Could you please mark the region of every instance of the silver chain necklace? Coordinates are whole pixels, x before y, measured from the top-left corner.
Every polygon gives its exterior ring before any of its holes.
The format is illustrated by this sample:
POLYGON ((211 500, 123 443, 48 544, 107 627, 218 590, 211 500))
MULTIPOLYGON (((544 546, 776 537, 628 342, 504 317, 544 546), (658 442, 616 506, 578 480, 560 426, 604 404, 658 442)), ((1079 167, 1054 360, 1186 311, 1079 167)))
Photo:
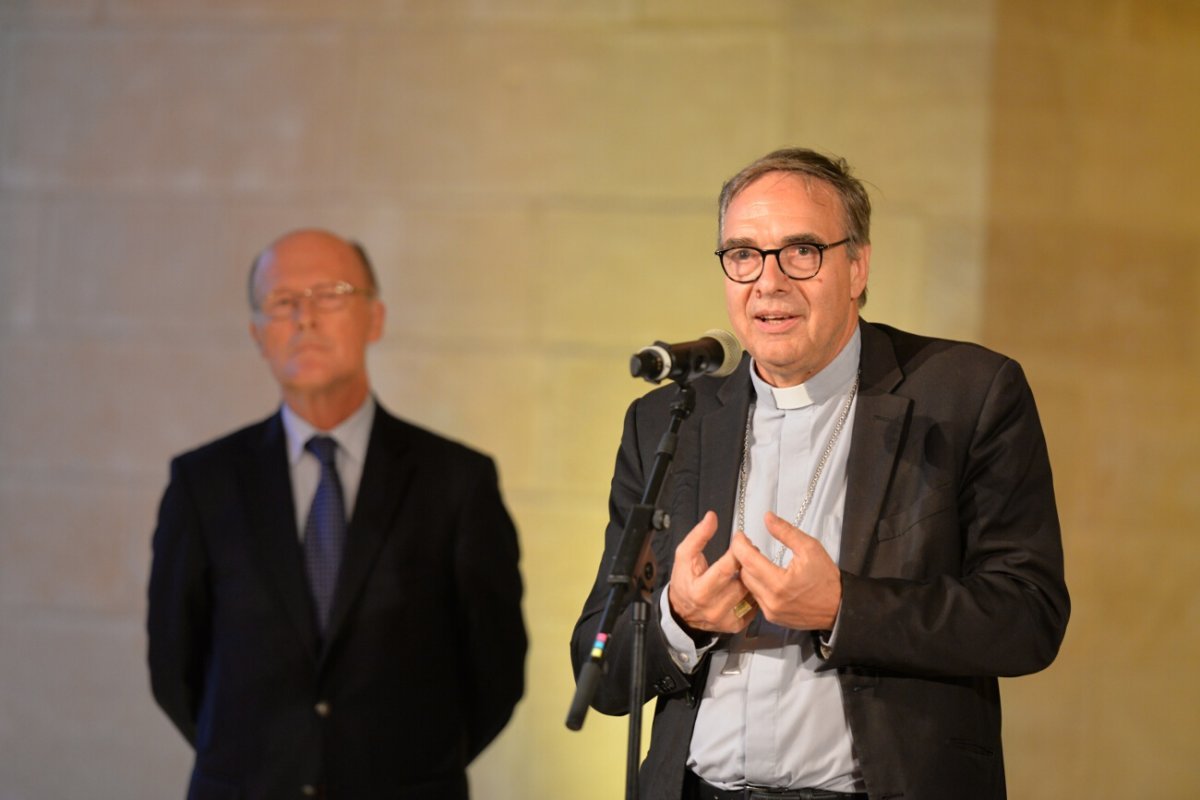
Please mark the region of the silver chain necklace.
MULTIPOLYGON (((831 435, 817 464, 801 504, 794 518, 793 526, 799 529, 802 523, 826 464, 845 425, 859 385, 859 376, 857 375, 846 397, 831 435)), ((738 485, 737 524, 735 530, 744 532, 745 499, 749 468, 751 431, 755 406, 751 404, 746 423, 738 485)), ((777 541, 772 561, 781 567, 785 547, 777 541)))

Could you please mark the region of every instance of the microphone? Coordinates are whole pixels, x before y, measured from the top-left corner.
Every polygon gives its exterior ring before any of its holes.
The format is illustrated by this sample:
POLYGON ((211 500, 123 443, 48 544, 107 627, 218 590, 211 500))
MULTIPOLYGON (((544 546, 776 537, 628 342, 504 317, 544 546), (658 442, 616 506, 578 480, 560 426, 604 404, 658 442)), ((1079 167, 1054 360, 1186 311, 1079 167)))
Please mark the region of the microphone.
POLYGON ((709 374, 715 377, 723 377, 732 373, 739 363, 743 349, 735 337, 725 330, 715 329, 708 331, 698 340, 674 344, 659 341, 638 351, 631 357, 630 368, 632 377, 639 377, 656 384, 667 378, 680 382, 687 382, 696 377, 709 374))

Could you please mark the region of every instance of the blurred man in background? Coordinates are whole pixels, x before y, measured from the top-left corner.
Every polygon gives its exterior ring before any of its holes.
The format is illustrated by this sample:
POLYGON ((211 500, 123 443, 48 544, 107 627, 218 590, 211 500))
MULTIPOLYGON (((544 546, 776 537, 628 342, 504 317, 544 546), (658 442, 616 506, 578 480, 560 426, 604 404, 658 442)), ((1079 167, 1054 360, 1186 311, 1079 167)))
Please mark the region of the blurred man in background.
POLYGON ((523 692, 526 638, 522 617, 517 535, 500 495, 496 470, 490 458, 393 417, 372 397, 366 362, 367 346, 381 338, 385 315, 371 265, 363 248, 328 232, 302 229, 279 238, 254 260, 249 279, 251 334, 281 389, 281 409, 264 420, 174 459, 154 536, 148 619, 150 673, 155 699, 196 751, 188 798, 325 798, 335 800, 468 797, 466 766, 501 732, 523 692))

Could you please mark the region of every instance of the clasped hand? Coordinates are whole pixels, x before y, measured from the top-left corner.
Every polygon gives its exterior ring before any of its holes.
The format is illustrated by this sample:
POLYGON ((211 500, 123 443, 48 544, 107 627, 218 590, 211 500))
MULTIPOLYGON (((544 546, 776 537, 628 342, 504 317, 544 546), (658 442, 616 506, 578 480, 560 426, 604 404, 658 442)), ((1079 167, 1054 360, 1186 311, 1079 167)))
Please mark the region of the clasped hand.
POLYGON ((827 630, 832 629, 841 600, 841 577, 839 569, 818 541, 772 513, 765 514, 766 527, 771 536, 792 551, 792 559, 786 567, 779 567, 766 556, 740 531, 734 533, 729 549, 710 566, 703 551, 717 530, 718 521, 715 512, 709 511, 677 546, 668 591, 668 598, 673 614, 688 627, 697 630, 732 634, 744 630, 757 614, 782 627, 800 630, 827 630), (735 606, 748 596, 757 607, 739 618, 734 612, 735 606))

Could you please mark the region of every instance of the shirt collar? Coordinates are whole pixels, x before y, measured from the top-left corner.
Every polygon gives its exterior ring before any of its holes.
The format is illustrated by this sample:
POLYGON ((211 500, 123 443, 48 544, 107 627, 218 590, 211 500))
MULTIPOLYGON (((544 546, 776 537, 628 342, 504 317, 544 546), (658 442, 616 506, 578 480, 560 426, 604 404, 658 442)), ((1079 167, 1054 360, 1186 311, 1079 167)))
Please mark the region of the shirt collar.
POLYGON ((856 326, 851 338, 830 364, 803 383, 789 387, 774 387, 766 383, 758 374, 752 358, 750 373, 758 402, 776 410, 788 410, 802 408, 815 403, 823 403, 835 396, 842 394, 858 372, 861 352, 861 330, 856 326))
POLYGON ((319 430, 295 413, 286 403, 282 405, 281 416, 286 435, 289 463, 293 466, 297 464, 305 451, 305 445, 309 439, 315 435, 326 435, 334 438, 340 449, 360 463, 364 462, 376 406, 373 396, 369 395, 360 407, 341 423, 328 431, 319 430))

